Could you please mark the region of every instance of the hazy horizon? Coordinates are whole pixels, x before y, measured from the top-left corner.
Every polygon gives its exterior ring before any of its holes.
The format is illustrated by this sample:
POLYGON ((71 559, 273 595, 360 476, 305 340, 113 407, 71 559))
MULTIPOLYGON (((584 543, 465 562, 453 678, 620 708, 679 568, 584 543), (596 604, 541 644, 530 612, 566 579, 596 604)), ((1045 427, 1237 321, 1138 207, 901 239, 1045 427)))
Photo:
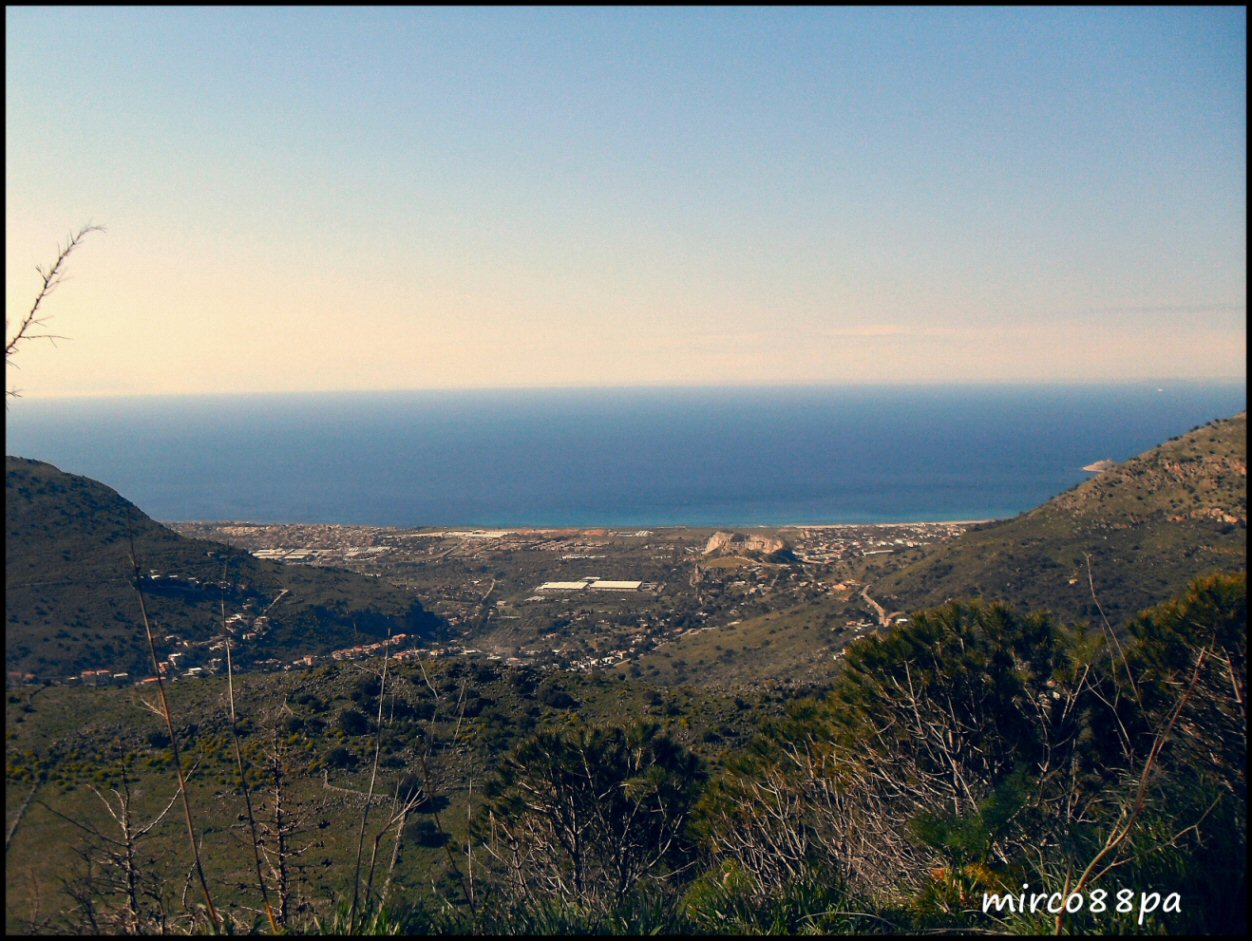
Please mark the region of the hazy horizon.
POLYGON ((209 391, 134 393, 104 393, 85 395, 52 392, 44 395, 20 395, 17 402, 10 401, 10 407, 20 408, 23 400, 45 403, 139 399, 265 398, 334 396, 376 396, 485 394, 544 393, 598 395, 608 393, 755 393, 836 390, 882 390, 920 388, 956 390, 979 387, 1010 389, 1032 388, 1055 389, 1158 387, 1162 391, 1181 386, 1246 386, 1246 376, 1215 376, 1211 377, 1155 377, 1106 380, 987 380, 977 379, 944 381, 767 383, 751 384, 680 384, 662 383, 647 385, 607 384, 596 385, 460 386, 404 388, 308 389, 237 391, 209 391))
POLYGON ((1246 10, 1239 8, 842 9, 550 8, 17 8, 6 8, 6 315, 11 330, 29 307, 60 242, 87 222, 102 225, 69 258, 67 280, 46 300, 47 330, 68 340, 24 344, 5 383, 28 398, 471 389, 1229 381, 1246 379, 1246 10))

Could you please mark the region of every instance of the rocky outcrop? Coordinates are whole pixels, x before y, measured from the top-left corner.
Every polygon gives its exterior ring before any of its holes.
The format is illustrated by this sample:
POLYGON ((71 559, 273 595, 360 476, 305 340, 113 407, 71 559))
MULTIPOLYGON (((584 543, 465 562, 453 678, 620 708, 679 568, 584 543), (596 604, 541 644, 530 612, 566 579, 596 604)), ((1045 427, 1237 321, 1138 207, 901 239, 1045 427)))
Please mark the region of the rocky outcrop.
POLYGON ((709 540, 704 549, 704 556, 719 555, 746 555, 772 561, 786 561, 793 557, 790 548, 783 539, 772 536, 747 534, 725 531, 717 531, 709 540))

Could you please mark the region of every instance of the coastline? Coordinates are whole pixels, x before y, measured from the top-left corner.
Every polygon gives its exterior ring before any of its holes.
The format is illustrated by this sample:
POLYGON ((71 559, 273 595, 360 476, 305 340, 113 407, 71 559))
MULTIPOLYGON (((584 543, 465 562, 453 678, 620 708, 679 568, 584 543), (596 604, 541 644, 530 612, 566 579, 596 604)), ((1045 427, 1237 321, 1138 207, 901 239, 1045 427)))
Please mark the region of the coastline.
POLYGON ((709 391, 680 396, 642 391, 597 395, 399 395, 378 401, 351 396, 269 402, 242 397, 229 409, 220 401, 156 402, 14 408, 6 427, 6 450, 102 482, 157 519, 307 521, 413 528, 596 528, 865 526, 885 523, 958 522, 1017 516, 1090 477, 1090 454, 1134 455, 1198 423, 1243 407, 1232 389, 1203 387, 1170 398, 1123 389, 1001 387, 930 393, 889 387, 780 393, 709 391))
POLYGON ((364 523, 314 522, 282 522, 247 520, 156 520, 159 524, 168 527, 233 527, 250 529, 271 528, 307 528, 361 530, 432 537, 495 538, 512 535, 556 534, 631 535, 660 531, 801 530, 824 530, 948 526, 972 526, 1000 521, 1009 517, 989 517, 980 519, 938 520, 908 520, 880 522, 834 523, 659 524, 619 525, 594 524, 563 526, 525 525, 509 526, 446 526, 442 525, 414 526, 379 525, 364 523))

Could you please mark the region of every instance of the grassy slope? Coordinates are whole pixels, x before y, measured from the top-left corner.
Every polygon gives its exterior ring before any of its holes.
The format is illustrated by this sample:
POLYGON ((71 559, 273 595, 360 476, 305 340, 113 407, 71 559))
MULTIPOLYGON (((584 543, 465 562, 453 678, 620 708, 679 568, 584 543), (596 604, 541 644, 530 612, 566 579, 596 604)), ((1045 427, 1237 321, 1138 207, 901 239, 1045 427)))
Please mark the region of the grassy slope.
MULTIPOLYGON (((648 718, 666 725, 674 736, 715 762, 726 749, 744 744, 761 715, 781 708, 777 701, 745 700, 685 689, 660 690, 624 675, 531 670, 455 658, 425 663, 426 679, 416 663, 390 664, 388 714, 398 717, 385 730, 377 793, 390 793, 402 775, 420 772, 427 743, 433 738, 429 767, 432 790, 440 799, 437 827, 447 834, 461 865, 472 784, 475 805, 499 753, 533 730, 577 721, 614 722, 648 718), (404 705, 440 704, 433 720, 401 715, 404 705), (557 692, 567 692, 574 704, 551 706, 557 692), (463 687, 467 709, 458 723, 456 705, 463 687)), ((38 776, 46 779, 13 839, 6 869, 7 928, 14 931, 39 905, 45 914, 68 905, 57 880, 70 872, 84 834, 53 811, 103 829, 112 824, 91 788, 117 781, 108 774, 123 756, 132 756, 141 820, 164 804, 177 787, 162 742, 149 739, 163 730, 162 722, 141 704, 138 690, 53 688, 10 690, 6 714, 6 821, 12 822, 38 776)), ((333 749, 343 747, 352 757, 347 766, 328 769, 332 785, 362 791, 368 787, 373 735, 348 736, 339 731, 337 717, 350 708, 375 716, 378 698, 360 693, 362 681, 381 669, 381 660, 348 664, 330 664, 306 673, 250 674, 236 678, 236 699, 243 726, 245 754, 258 763, 275 730, 291 756, 287 813, 303 818, 297 843, 311 847, 302 859, 306 893, 318 900, 349 897, 361 802, 323 786, 323 767, 333 749)), ((226 682, 221 677, 175 684, 169 694, 187 765, 198 763, 191 788, 198 831, 203 833, 209 877, 222 905, 257 904, 256 892, 246 890, 251 855, 239 826, 244 800, 231 786, 234 776, 226 716, 226 682)), ((426 890, 448 871, 448 849, 421 845, 411 833, 397 867, 397 883, 407 898, 426 890)), ((156 829, 142 856, 178 890, 190 861, 180 816, 173 813, 156 829)), ((371 835, 385 818, 385 809, 371 814, 371 835)), ((437 819, 428 812, 413 816, 411 826, 437 819)), ((383 842, 383 866, 390 859, 390 840, 383 842)), ((256 765, 248 772, 254 784, 261 779, 256 765)))
POLYGON ((806 693, 829 682, 834 671, 833 655, 848 639, 842 628, 844 621, 826 606, 803 604, 749 618, 724 626, 690 631, 640 658, 637 667, 641 677, 664 684, 689 682, 708 688, 744 689, 782 687, 806 693))
POLYGON ((903 611, 940 604, 950 598, 975 596, 1006 600, 1023 609, 1046 608, 1066 618, 1098 618, 1088 582, 1088 559, 1098 601, 1111 621, 1119 623, 1144 608, 1180 593, 1193 577, 1213 570, 1244 570, 1247 551, 1246 412, 1231 418, 1209 423, 1087 480, 1039 507, 1013 519, 984 525, 945 545, 926 551, 874 585, 881 602, 903 611))
MULTIPOLYGON (((952 598, 982 597, 1005 600, 1022 610, 1049 609, 1066 620, 1098 618, 1087 579, 1087 555, 1100 604, 1114 623, 1180 593, 1194 576, 1217 570, 1240 570, 1246 566, 1246 414, 1200 427, 1107 471, 1015 519, 988 524, 937 546, 866 559, 863 576, 874 598, 894 613, 939 605, 952 598)), ((829 682, 839 667, 834 654, 862 631, 845 629, 846 620, 870 619, 874 613, 853 593, 849 596, 832 596, 684 636, 639 659, 643 677, 659 682, 692 682, 708 687, 744 688, 773 684, 814 687, 829 682)))
POLYGON ((85 668, 102 667, 146 675, 150 670, 137 597, 130 583, 128 517, 142 574, 152 570, 210 584, 172 588, 153 582, 145 591, 150 615, 160 637, 172 632, 195 642, 220 632, 221 581, 225 567, 227 611, 235 611, 251 598, 258 613, 285 588, 289 592, 271 613, 272 629, 255 656, 287 658, 351 645, 355 626, 364 635, 383 636, 387 631, 430 632, 439 626, 408 593, 354 573, 269 562, 217 543, 186 539, 157 524, 107 486, 40 462, 10 457, 6 461, 6 670, 33 670, 41 677, 58 678, 85 668))

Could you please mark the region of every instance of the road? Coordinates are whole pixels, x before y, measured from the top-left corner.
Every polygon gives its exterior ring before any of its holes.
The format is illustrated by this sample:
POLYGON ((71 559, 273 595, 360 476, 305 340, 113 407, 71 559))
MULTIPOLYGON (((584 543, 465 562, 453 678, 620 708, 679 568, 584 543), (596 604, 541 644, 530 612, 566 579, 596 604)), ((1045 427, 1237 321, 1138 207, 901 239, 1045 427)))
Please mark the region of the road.
POLYGON ((868 585, 862 588, 861 595, 874 610, 876 614, 881 627, 889 627, 891 622, 887 611, 868 594, 868 585))
POLYGON ((270 604, 266 607, 261 616, 268 616, 269 612, 285 595, 289 593, 289 589, 283 588, 270 604))

